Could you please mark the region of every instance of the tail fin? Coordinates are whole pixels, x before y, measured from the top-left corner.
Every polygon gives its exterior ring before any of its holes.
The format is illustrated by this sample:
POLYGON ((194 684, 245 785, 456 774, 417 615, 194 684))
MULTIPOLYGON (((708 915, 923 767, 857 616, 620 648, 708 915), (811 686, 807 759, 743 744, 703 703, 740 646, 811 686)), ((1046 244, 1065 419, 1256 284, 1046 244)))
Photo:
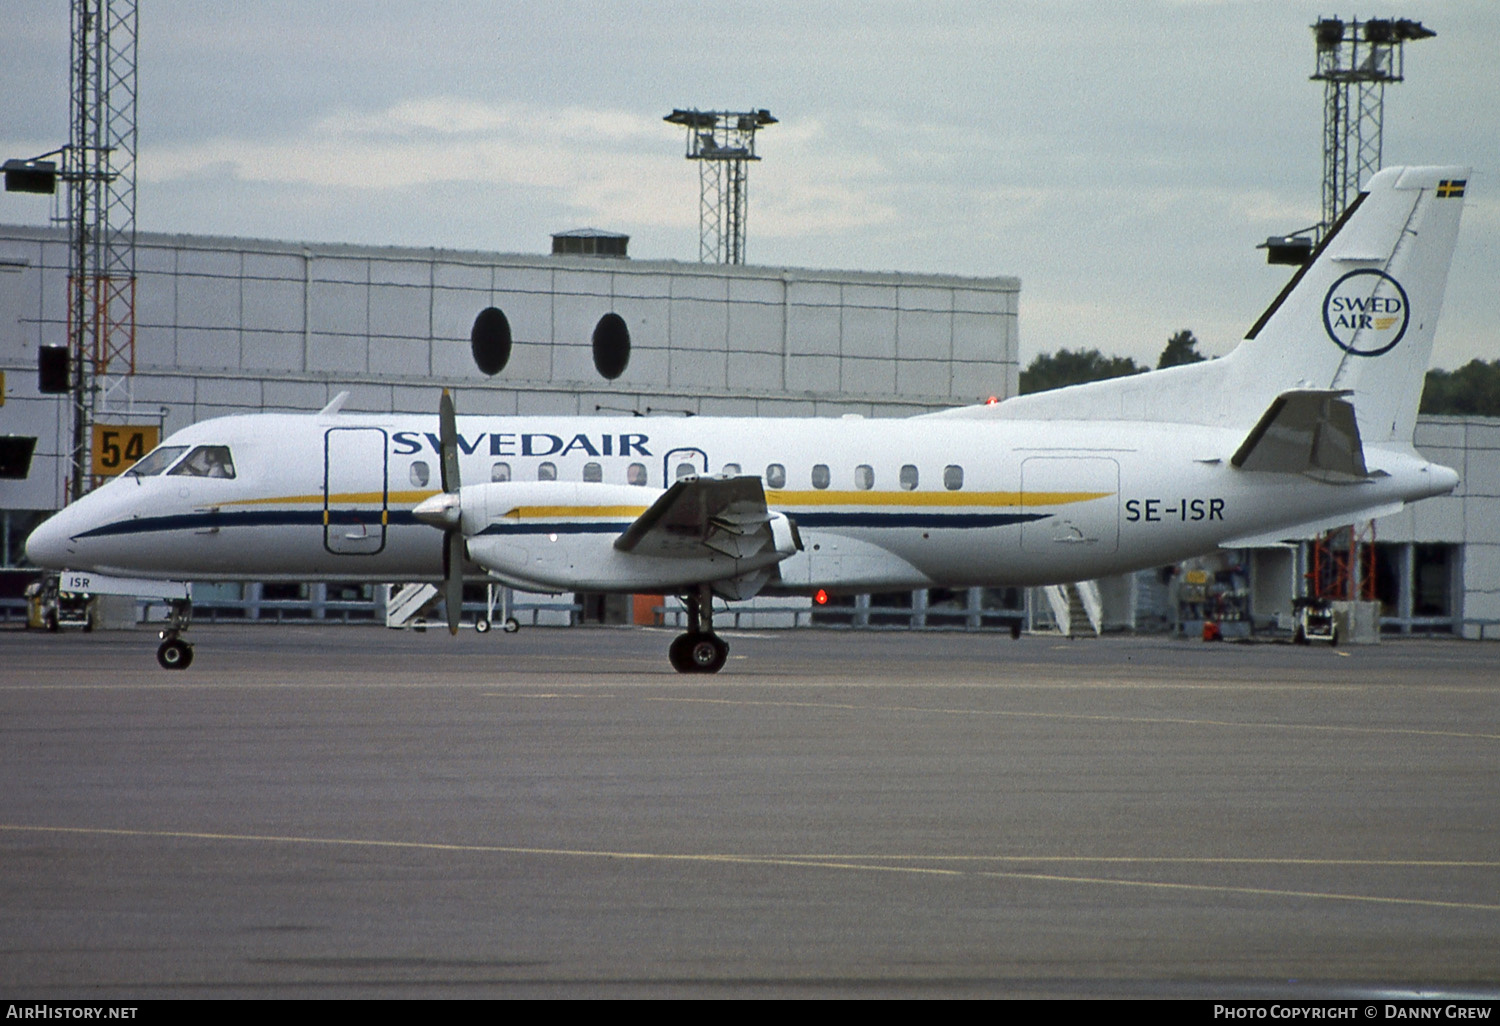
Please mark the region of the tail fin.
POLYGON ((1357 415, 1358 436, 1367 444, 1396 441, 1410 444, 1470 171, 1462 167, 1388 168, 1377 173, 1309 261, 1292 279, 1236 350, 1223 359, 1015 397, 994 406, 967 407, 927 416, 979 419, 1141 420, 1251 428, 1282 394, 1297 391, 1329 392, 1348 397, 1357 415))
POLYGON ((1357 413, 1360 436, 1368 443, 1411 440, 1456 236, 1469 169, 1460 167, 1390 168, 1377 173, 1306 266, 1292 280, 1229 359, 1234 363, 1228 384, 1244 399, 1255 393, 1254 409, 1264 409, 1270 393, 1295 388, 1346 390, 1357 413))

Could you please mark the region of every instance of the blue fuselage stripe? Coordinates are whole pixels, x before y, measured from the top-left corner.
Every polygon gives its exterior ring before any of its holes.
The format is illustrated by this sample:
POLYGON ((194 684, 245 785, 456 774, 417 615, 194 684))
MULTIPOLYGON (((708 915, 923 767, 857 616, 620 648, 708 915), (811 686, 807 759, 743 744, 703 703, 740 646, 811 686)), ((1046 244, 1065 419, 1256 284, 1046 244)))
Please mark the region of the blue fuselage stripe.
MULTIPOLYGON (((325 512, 321 509, 309 510, 265 510, 202 512, 130 519, 99 526, 74 537, 79 539, 86 538, 187 530, 205 530, 239 527, 323 527, 325 512)), ((360 524, 378 526, 382 523, 381 509, 362 510, 328 510, 328 524, 344 526, 360 524)), ((386 519, 387 524, 418 524, 410 511, 389 510, 386 519)))
MULTIPOLYGON (((324 527, 324 509, 303 510, 255 510, 215 511, 128 519, 100 526, 79 534, 77 539, 176 531, 196 531, 242 527, 324 527)), ((872 528, 977 529, 1010 526, 1048 518, 1051 513, 938 513, 819 511, 802 512, 788 511, 801 528, 872 528)), ((541 522, 499 522, 490 524, 479 533, 486 535, 574 534, 621 533, 631 522, 541 522)), ((383 522, 380 508, 356 510, 328 510, 329 525, 379 525, 383 522)), ((419 523, 409 510, 387 510, 386 524, 407 526, 419 523)))
POLYGON ((788 511, 800 527, 943 528, 982 528, 1008 526, 1044 519, 1052 515, 1048 513, 916 513, 852 512, 832 511, 795 513, 788 511))

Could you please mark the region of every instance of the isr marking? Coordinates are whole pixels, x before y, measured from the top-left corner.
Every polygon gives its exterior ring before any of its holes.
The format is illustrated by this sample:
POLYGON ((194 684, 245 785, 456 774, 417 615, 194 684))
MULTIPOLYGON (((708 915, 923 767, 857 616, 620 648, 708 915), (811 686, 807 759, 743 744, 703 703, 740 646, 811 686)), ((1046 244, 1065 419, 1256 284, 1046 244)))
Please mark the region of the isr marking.
POLYGON ((1127 522, 1162 522, 1168 520, 1183 522, 1224 520, 1225 502, 1224 498, 1180 498, 1173 500, 1149 498, 1126 500, 1125 507, 1127 522))

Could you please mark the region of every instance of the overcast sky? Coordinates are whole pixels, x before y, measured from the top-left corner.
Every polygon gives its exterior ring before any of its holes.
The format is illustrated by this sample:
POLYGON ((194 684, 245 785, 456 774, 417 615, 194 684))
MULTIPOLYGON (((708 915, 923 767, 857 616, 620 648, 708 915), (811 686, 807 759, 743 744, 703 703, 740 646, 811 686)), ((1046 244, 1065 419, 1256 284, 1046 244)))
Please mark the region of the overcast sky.
MULTIPOLYGON (((1415 17, 1439 34, 1406 47, 1407 81, 1386 90, 1385 163, 1466 163, 1475 167, 1434 359, 1440 367, 1500 358, 1495 311, 1500 250, 1500 4, 1490 0, 1410 0, 1389 9, 1341 10, 1323 0, 1046 0, 976 3, 447 2, 269 2, 218 4, 140 0, 138 229, 283 239, 545 253, 552 232, 586 225, 629 233, 634 258, 696 260, 698 180, 679 129, 660 120, 673 108, 768 109, 781 121, 759 136, 760 163, 751 167, 747 257, 754 264, 1020 277, 1022 361, 1059 348, 1095 347, 1152 364, 1172 332, 1191 327, 1214 355, 1231 350, 1287 278, 1254 245, 1320 219, 1322 83, 1315 83, 1311 24, 1322 15, 1415 17)), ((7 0, 6 31, 0 35, 0 157, 32 157, 67 140, 68 6, 60 0, 7 0)), ((0 222, 43 223, 51 211, 43 198, 0 193, 0 222)))

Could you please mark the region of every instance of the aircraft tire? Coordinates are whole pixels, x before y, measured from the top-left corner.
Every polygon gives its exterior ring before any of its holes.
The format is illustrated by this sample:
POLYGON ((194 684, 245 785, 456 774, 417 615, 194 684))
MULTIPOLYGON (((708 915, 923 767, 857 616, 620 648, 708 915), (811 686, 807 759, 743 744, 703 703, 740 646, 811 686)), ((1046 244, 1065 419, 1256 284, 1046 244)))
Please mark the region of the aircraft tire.
POLYGON ((163 642, 157 650, 157 661, 162 668, 173 670, 182 670, 190 666, 193 660, 193 649, 191 645, 179 639, 170 639, 163 642))
POLYGON ((489 620, 482 618, 475 621, 475 629, 477 633, 482 634, 487 633, 491 628, 491 624, 489 620))
POLYGON ((510 617, 503 622, 502 629, 507 633, 515 633, 519 630, 521 625, 515 617, 510 617))
POLYGON ((695 668, 691 662, 688 653, 688 647, 698 635, 691 633, 685 633, 675 637, 669 648, 669 661, 674 670, 680 673, 688 673, 695 672, 695 668))

